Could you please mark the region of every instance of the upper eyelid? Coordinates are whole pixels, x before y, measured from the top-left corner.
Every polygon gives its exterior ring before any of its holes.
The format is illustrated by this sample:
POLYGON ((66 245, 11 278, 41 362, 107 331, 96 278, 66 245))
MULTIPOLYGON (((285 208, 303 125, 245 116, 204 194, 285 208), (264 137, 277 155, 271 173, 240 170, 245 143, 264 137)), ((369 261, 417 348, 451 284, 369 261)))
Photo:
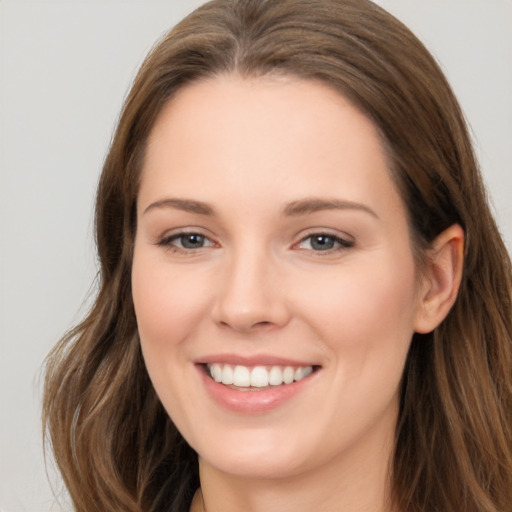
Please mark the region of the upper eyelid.
POLYGON ((153 242, 157 247, 166 251, 173 253, 177 256, 190 256, 204 254, 203 251, 218 247, 218 243, 212 240, 212 238, 201 233, 196 230, 182 231, 184 230, 168 234, 158 238, 153 242), (177 243, 177 240, 188 235, 199 235, 210 242, 206 245, 192 248, 190 247, 184 247, 181 243, 177 243))
POLYGON ((179 232, 168 234, 161 237, 161 240, 165 241, 166 240, 171 240, 178 239, 181 237, 185 236, 196 235, 200 236, 214 244, 216 243, 212 238, 212 237, 203 233, 199 231, 179 231, 179 232))
POLYGON ((312 236, 327 236, 331 237, 345 241, 349 243, 355 243, 355 238, 351 235, 345 232, 341 232, 337 230, 326 228, 311 228, 303 231, 305 231, 300 235, 299 242, 312 236))
MULTIPOLYGON (((302 238, 297 242, 293 245, 295 246, 299 245, 307 240, 316 236, 324 236, 330 238, 332 238, 335 242, 339 244, 341 248, 345 248, 347 249, 353 247, 356 243, 352 240, 328 233, 313 233, 302 238)), ((324 251, 313 251, 316 252, 323 252, 327 253, 327 252, 336 250, 336 247, 331 249, 327 249, 324 251)))
POLYGON ((168 239, 174 237, 179 237, 179 236, 195 234, 200 235, 213 241, 214 236, 207 229, 193 226, 189 228, 187 227, 181 227, 165 230, 161 235, 157 235, 156 238, 158 240, 168 239))

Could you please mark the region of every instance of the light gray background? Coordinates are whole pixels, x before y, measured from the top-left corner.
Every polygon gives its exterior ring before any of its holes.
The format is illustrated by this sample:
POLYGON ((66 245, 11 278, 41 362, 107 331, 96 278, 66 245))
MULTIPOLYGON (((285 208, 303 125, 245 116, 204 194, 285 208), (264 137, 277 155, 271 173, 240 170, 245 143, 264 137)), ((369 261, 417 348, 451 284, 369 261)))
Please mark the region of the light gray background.
MULTIPOLYGON (((5 511, 49 512, 57 509, 45 472, 40 439, 40 370, 45 354, 66 329, 84 313, 83 304, 96 272, 92 233, 92 211, 95 186, 122 100, 141 60, 156 39, 202 0, 86 0, 34 1, 0 0, 0 457, 0 508, 5 511)), ((476 146, 498 219, 510 249, 512 240, 512 0, 383 0, 379 1, 412 28, 437 57, 448 76, 473 128, 476 146)), ((49 476, 59 490, 60 486, 50 464, 49 476)))

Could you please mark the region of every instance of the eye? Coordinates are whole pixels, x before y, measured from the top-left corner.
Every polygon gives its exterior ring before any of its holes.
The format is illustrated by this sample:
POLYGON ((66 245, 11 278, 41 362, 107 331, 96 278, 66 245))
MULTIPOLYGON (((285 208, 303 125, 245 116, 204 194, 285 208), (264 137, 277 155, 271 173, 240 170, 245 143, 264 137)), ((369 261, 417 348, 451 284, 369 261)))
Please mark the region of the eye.
POLYGON ((298 245, 298 248, 320 252, 334 251, 351 247, 355 244, 351 241, 346 240, 334 235, 326 233, 314 233, 302 239, 298 245))
POLYGON ((189 250, 200 249, 206 247, 211 247, 215 245, 209 238, 199 233, 191 232, 180 232, 164 238, 158 242, 158 245, 168 247, 175 250, 189 250))

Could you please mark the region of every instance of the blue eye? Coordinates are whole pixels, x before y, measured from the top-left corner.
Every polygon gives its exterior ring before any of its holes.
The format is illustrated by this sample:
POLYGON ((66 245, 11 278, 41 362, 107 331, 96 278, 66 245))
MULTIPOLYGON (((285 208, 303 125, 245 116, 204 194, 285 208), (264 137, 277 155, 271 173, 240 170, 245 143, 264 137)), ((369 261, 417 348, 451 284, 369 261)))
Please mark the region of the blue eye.
POLYGON ((214 246, 214 243, 208 238, 201 234, 192 232, 188 233, 182 233, 184 232, 172 235, 161 240, 157 245, 168 247, 177 250, 191 250, 214 246))
POLYGON ((189 234, 183 234, 178 236, 176 240, 177 241, 179 240, 180 245, 184 248, 189 249, 194 249, 199 248, 204 246, 206 238, 198 234, 193 233, 189 234))
POLYGON ((324 252, 337 250, 354 246, 353 242, 345 240, 339 237, 329 234, 318 233, 310 235, 301 240, 298 248, 324 252))

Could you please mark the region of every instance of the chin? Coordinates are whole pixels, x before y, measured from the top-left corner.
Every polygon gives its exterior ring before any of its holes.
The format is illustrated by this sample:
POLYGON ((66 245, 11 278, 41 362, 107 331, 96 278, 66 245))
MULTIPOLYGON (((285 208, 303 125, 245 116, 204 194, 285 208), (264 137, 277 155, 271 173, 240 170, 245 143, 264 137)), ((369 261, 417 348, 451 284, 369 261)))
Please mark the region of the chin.
POLYGON ((284 478, 293 476, 298 473, 303 465, 296 457, 297 454, 292 455, 269 453, 255 455, 244 451, 242 453, 220 454, 213 454, 207 458, 200 457, 201 463, 205 463, 215 468, 223 473, 231 475, 239 478, 255 480, 284 478))
POLYGON ((248 432, 243 430, 236 432, 230 431, 229 434, 212 437, 210 442, 205 443, 204 439, 194 447, 198 453, 201 463, 215 468, 223 473, 242 478, 255 479, 265 479, 286 478, 297 474, 317 464, 318 453, 314 446, 308 446, 306 440, 297 435, 293 436, 290 431, 284 432, 278 432, 266 429, 262 429, 258 431, 248 432))

